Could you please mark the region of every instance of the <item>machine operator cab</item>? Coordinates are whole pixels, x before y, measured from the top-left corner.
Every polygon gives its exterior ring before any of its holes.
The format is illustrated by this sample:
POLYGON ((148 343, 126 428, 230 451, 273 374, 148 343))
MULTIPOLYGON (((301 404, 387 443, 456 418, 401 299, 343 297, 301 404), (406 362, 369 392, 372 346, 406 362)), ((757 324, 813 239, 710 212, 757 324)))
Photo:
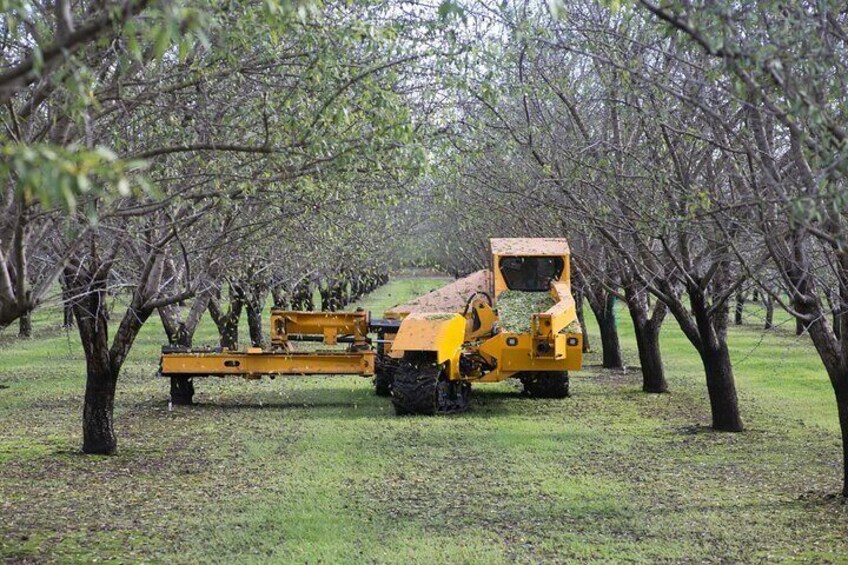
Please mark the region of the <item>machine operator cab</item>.
POLYGON ((563 282, 570 285, 569 248, 565 239, 549 238, 501 238, 491 240, 493 263, 494 293, 496 297, 506 290, 526 292, 550 292, 552 282, 563 282))

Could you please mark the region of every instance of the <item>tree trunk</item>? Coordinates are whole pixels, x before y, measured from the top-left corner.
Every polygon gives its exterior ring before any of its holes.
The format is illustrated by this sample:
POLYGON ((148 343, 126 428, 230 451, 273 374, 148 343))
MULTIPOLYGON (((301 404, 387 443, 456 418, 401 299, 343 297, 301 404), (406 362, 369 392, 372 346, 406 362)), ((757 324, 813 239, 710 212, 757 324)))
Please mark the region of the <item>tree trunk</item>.
POLYGON ((669 306, 692 344, 696 347, 701 357, 704 368, 711 408, 713 429, 719 431, 738 432, 744 429, 740 416, 732 366, 726 339, 726 332, 729 314, 727 307, 712 309, 701 287, 695 283, 686 286, 691 309, 681 308, 682 304, 678 302, 669 306))
POLYGON ((82 451, 87 454, 98 454, 107 455, 115 453, 117 446, 116 438, 113 427, 113 412, 116 383, 120 364, 112 364, 109 345, 105 282, 94 278, 85 271, 75 272, 74 286, 77 293, 82 295, 72 303, 74 314, 86 361, 86 384, 83 414, 83 444, 82 451))
POLYGON ((232 314, 227 316, 219 328, 219 335, 220 347, 231 350, 237 350, 239 343, 239 321, 240 315, 237 316, 232 314))
POLYGON ((740 292, 736 294, 736 299, 734 321, 734 325, 742 325, 743 321, 744 305, 745 301, 745 297, 744 293, 740 292))
POLYGON ((170 393, 171 403, 174 405, 193 405, 193 396, 195 392, 193 384, 193 379, 189 377, 171 377, 170 382, 170 393))
MULTIPOLYGON (((841 433, 843 464, 843 474, 842 495, 848 499, 848 359, 846 359, 846 340, 837 339, 826 321, 824 308, 813 300, 795 302, 796 309, 803 314, 817 316, 808 328, 811 339, 825 368, 834 391, 841 433)), ((815 289, 802 289, 810 292, 815 289)), ((844 334, 846 328, 841 328, 844 334)))
POLYGON ((326 312, 332 311, 331 297, 332 287, 328 284, 325 286, 322 285, 319 289, 319 293, 321 298, 321 311, 326 312))
POLYGON ((64 314, 63 327, 65 329, 71 329, 74 325, 73 310, 70 304, 65 303, 63 307, 64 314))
POLYGON ((32 310, 24 312, 19 319, 19 329, 18 338, 32 338, 32 310))
POLYGON ((796 318, 796 323, 795 336, 799 336, 803 334, 806 328, 805 324, 804 323, 800 318, 796 318))
POLYGON ((307 282, 302 282, 296 286, 293 292, 291 303, 292 310, 299 311, 314 311, 314 305, 311 285, 307 282))
POLYGON ((116 385, 120 364, 113 364, 110 353, 105 299, 106 295, 102 282, 98 281, 91 282, 85 281, 88 287, 87 294, 72 305, 86 360, 86 385, 83 414, 83 452, 87 454, 97 454, 108 455, 116 452, 117 442, 113 427, 113 411, 116 385))
POLYGON ((651 393, 665 393, 668 389, 659 344, 659 334, 661 326, 667 311, 665 304, 661 302, 657 304, 653 316, 649 316, 650 310, 649 294, 635 286, 634 281, 628 281, 624 286, 626 302, 634 327, 643 378, 643 391, 651 393))
POLYGON ((343 310, 345 306, 349 303, 347 292, 347 283, 346 279, 341 279, 337 281, 337 284, 331 289, 332 303, 333 311, 343 310))
POLYGON ((602 308, 596 309, 593 307, 599 325, 602 347, 602 364, 603 368, 614 369, 619 369, 623 367, 623 363, 615 315, 615 303, 616 297, 611 293, 607 293, 603 303, 602 308))
MULTIPOLYGON (((195 326, 190 329, 186 323, 178 319, 176 304, 158 309, 170 346, 191 347, 195 326)), ((192 405, 194 392, 193 379, 184 377, 170 377, 170 396, 172 405, 192 405)))
POLYGON ((842 496, 848 498, 848 375, 843 375, 842 380, 844 384, 841 389, 836 391, 836 396, 841 433, 843 458, 843 483, 842 496))
POLYGON ((169 345, 174 346, 191 347, 192 340, 185 323, 179 317, 179 307, 176 305, 169 305, 158 309, 160 319, 167 337, 169 345))
POLYGON ((231 286, 229 292, 229 305, 226 314, 222 311, 220 306, 216 299, 210 297, 208 304, 208 309, 212 318, 218 329, 220 346, 226 349, 237 350, 239 342, 239 325, 241 314, 245 301, 244 293, 238 288, 231 286))
POLYGON ((289 307, 289 302, 287 294, 284 288, 278 285, 273 287, 271 291, 273 299, 273 304, 274 308, 280 308, 285 309, 289 307))
POLYGON ((585 353, 591 351, 589 339, 589 335, 585 320, 584 309, 584 299, 582 291, 577 291, 574 296, 575 300, 575 306, 577 318, 581 326, 582 336, 582 352, 585 353))
POLYGON ((246 305, 247 318, 250 338, 253 347, 262 347, 264 343, 264 338, 262 326, 262 316, 263 304, 250 301, 248 301, 246 305))
POLYGON ((358 300, 363 294, 362 289, 361 278, 361 274, 356 274, 351 277, 350 282, 350 301, 352 302, 358 300))
POLYGON ((668 385, 664 373, 664 368, 659 345, 659 328, 649 322, 643 326, 636 328, 637 345, 643 379, 643 391, 650 393, 663 393, 668 391, 668 385))
POLYGON ((113 426, 113 412, 117 375, 108 367, 103 367, 96 363, 89 363, 87 369, 87 375, 83 419, 83 453, 90 454, 110 455, 115 453, 117 449, 117 442, 113 426))
POLYGON ((768 330, 773 328, 773 322, 774 308, 773 299, 769 296, 764 296, 764 303, 766 311, 764 329, 768 330))
POLYGON ((728 348, 725 340, 718 340, 718 343, 702 346, 701 356, 705 370, 707 385, 711 408, 713 429, 719 431, 738 432, 744 429, 739 411, 738 400, 730 357, 728 348))

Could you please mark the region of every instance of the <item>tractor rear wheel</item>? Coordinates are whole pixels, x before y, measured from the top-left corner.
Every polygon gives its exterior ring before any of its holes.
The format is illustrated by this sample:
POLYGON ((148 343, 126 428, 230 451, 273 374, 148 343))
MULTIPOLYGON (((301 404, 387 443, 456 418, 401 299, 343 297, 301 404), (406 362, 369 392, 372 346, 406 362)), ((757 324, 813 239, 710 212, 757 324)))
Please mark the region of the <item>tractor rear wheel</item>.
POLYGON ((445 379, 441 379, 438 384, 439 396, 439 401, 438 412, 446 414, 463 412, 468 410, 471 385, 467 382, 461 381, 452 381, 445 379))
POLYGON ((465 382, 447 380, 442 373, 442 367, 427 360, 404 360, 397 367, 394 373, 394 381, 391 392, 396 415, 433 415, 437 413, 455 413, 467 410, 471 386, 465 382))
POLYGON ((391 396, 395 378, 395 373, 398 367, 397 361, 388 357, 381 356, 377 358, 374 378, 375 392, 377 396, 386 397, 391 396))
POLYGON ((538 371, 536 372, 525 372, 518 376, 524 387, 524 394, 533 398, 564 398, 570 396, 569 389, 569 377, 567 371, 538 371))
POLYGON ((431 415, 436 414, 439 396, 438 391, 438 380, 441 373, 441 366, 425 363, 417 364, 406 361, 402 361, 395 372, 394 381, 391 392, 393 404, 397 415, 406 415, 410 414, 431 415))
POLYGON ((171 386, 170 390, 171 402, 174 405, 192 405, 194 392, 193 379, 188 377, 171 377, 171 386))

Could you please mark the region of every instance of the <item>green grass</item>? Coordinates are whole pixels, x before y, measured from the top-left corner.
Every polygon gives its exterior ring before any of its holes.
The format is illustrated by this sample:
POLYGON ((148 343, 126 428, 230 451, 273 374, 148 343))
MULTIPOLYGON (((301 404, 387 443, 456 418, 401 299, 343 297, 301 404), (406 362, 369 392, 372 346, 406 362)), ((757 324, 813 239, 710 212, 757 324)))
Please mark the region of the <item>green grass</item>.
MULTIPOLYGON (((641 394, 638 368, 625 373, 600 371, 597 352, 586 357, 586 370, 573 377, 573 398, 536 402, 521 397, 514 382, 475 386, 471 411, 455 417, 395 418, 387 399, 375 397, 367 380, 355 377, 301 377, 253 382, 211 379, 197 382, 197 406, 167 409, 167 382, 154 378, 163 333, 155 318, 144 328, 122 374, 115 412, 120 454, 111 458, 78 455, 84 367, 77 337, 58 328, 59 312, 46 308, 35 315, 36 338, 18 341, 9 330, 0 337, 0 556, 12 561, 125 562, 477 563, 607 561, 653 562, 744 562, 767 561, 845 562, 848 555, 848 507, 827 495, 840 489, 839 437, 832 391, 807 337, 795 338, 788 323, 766 334, 758 329, 754 307, 747 310, 752 322, 730 332, 746 433, 710 433, 708 405, 698 356, 670 319, 666 324, 662 344, 672 393, 656 396, 641 394)), ((440 279, 404 279, 391 282, 361 302, 375 313, 442 284, 440 279)), ((630 321, 621 316, 620 328, 626 359, 637 364, 630 321)), ((195 338, 198 344, 215 342, 215 329, 207 319, 195 338)), ((596 325, 589 319, 594 344, 598 344, 596 325)))

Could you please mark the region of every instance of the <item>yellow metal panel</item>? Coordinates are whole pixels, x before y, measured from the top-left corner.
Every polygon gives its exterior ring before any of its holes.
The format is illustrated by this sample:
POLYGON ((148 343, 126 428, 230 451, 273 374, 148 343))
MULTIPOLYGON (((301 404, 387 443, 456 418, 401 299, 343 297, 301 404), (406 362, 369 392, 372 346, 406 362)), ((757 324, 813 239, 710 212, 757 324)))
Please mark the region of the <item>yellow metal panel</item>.
POLYGON ((582 358, 583 354, 582 349, 582 334, 576 333, 565 333, 566 342, 571 341, 574 345, 566 345, 566 370, 571 371, 579 371, 582 367, 582 358))
POLYGON ((553 282, 551 286, 551 294, 556 303, 544 313, 531 315, 531 333, 533 340, 532 355, 539 357, 558 357, 565 354, 565 337, 562 332, 570 324, 576 320, 576 306, 570 290, 570 285, 563 282, 553 282), (550 351, 545 352, 539 347, 546 343, 550 351))
POLYGON ((350 335, 364 344, 368 331, 368 312, 307 312, 272 309, 271 314, 271 341, 273 345, 280 345, 287 341, 287 335, 316 335, 323 336, 325 344, 332 345, 336 344, 338 335, 350 335))
POLYGON ((387 333, 383 335, 385 341, 382 345, 383 349, 383 353, 388 356, 391 356, 392 343, 396 336, 396 334, 392 333, 387 333))
POLYGON ((166 353, 161 356, 161 372, 163 376, 181 375, 214 376, 238 375, 243 376, 297 374, 348 374, 373 375, 375 354, 372 350, 348 353, 336 352, 256 352, 190 353, 166 353))
POLYGON ((470 341, 485 336, 490 335, 493 331, 497 316, 492 308, 484 298, 477 298, 471 303, 466 319, 466 327, 465 340, 470 341), (475 331, 474 326, 475 319, 479 321, 479 326, 475 331))
POLYGON ((580 370, 582 363, 582 336, 578 334, 560 334, 555 338, 556 347, 551 350, 550 354, 543 356, 534 351, 535 342, 529 334, 518 334, 503 332, 479 345, 479 353, 486 358, 496 366, 496 370, 486 375, 481 382, 493 382, 509 378, 512 374, 523 371, 567 371, 580 370), (572 346, 567 345, 570 338, 577 343, 572 346))
POLYGON ((571 292, 570 283, 560 281, 556 281, 551 283, 551 294, 555 302, 554 306, 547 310, 544 314, 550 318, 550 325, 545 328, 547 331, 542 333, 558 334, 566 327, 577 319, 576 312, 576 305, 571 292))
POLYGON ((400 328, 391 345, 391 356, 395 358, 402 358, 405 351, 430 351, 437 353, 437 362, 442 363, 457 358, 464 341, 465 331, 465 318, 459 314, 445 313, 411 313, 403 319, 400 328))

